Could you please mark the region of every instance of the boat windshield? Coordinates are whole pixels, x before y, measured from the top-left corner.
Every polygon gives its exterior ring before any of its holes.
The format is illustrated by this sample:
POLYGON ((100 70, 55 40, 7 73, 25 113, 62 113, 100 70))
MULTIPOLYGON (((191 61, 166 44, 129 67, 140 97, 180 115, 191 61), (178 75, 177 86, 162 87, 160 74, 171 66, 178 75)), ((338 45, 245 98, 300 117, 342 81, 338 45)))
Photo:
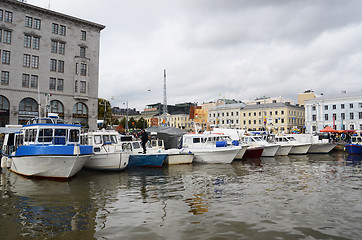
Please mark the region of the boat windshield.
POLYGON ((111 142, 115 144, 119 143, 118 142, 117 137, 116 135, 111 135, 110 138, 111 138, 111 142))
POLYGON ((102 139, 100 135, 95 135, 94 138, 94 144, 102 144, 102 139))
POLYGON ((297 140, 293 137, 287 137, 289 141, 295 141, 297 140))

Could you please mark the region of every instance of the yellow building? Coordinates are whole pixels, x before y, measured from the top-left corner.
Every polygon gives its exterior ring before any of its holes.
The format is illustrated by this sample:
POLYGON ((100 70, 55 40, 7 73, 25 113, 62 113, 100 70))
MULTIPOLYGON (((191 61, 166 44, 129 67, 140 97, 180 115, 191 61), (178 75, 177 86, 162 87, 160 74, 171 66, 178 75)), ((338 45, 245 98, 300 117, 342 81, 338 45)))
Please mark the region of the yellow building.
POLYGON ((302 93, 298 94, 298 105, 302 107, 304 107, 304 101, 309 100, 315 98, 316 98, 316 96, 312 90, 307 90, 302 93))
POLYGON ((240 110, 240 122, 241 128, 248 130, 264 130, 268 129, 273 130, 277 132, 283 132, 288 133, 298 129, 300 132, 304 132, 305 118, 305 113, 304 108, 298 106, 292 105, 288 103, 277 103, 261 104, 247 105, 240 110))
POLYGON ((193 123, 192 119, 191 121, 188 114, 172 114, 174 115, 169 115, 167 121, 168 119, 168 124, 169 126, 178 128, 186 131, 190 131, 194 130, 193 123))

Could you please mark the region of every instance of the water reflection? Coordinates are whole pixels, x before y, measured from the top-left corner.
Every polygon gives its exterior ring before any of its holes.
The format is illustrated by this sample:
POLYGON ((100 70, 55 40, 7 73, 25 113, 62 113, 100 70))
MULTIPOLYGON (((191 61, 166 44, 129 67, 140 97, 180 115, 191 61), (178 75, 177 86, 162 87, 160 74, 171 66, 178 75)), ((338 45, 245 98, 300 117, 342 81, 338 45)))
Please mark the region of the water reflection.
POLYGON ((1 174, 0 195, 1 212, 0 217, 0 236, 38 238, 77 239, 118 239, 122 238, 141 239, 246 239, 250 238, 269 239, 306 239, 310 238, 339 239, 357 239, 362 233, 359 226, 362 219, 362 197, 361 158, 337 152, 332 154, 299 155, 270 158, 248 159, 227 164, 204 164, 174 165, 161 168, 147 168, 131 169, 120 172, 100 172, 83 170, 69 181, 59 182, 51 180, 28 179, 6 171, 1 174))

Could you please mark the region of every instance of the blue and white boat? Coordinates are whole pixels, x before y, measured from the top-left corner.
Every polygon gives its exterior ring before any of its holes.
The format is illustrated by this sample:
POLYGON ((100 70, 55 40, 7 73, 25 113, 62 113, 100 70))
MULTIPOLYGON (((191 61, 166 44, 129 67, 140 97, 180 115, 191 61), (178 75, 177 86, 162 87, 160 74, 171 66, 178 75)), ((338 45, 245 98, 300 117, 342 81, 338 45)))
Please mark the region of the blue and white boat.
POLYGON ((345 149, 347 150, 349 154, 362 154, 362 137, 360 136, 352 136, 351 141, 350 143, 345 145, 345 149))
POLYGON ((132 140, 132 136, 123 136, 121 137, 122 147, 124 149, 128 149, 130 152, 128 164, 128 167, 162 167, 163 164, 168 154, 166 153, 160 153, 152 151, 147 152, 143 155, 143 149, 141 143, 141 141, 136 140, 132 140))
POLYGON ((73 176, 80 171, 86 162, 93 153, 93 146, 89 145, 82 145, 80 139, 81 129, 81 125, 67 124, 56 118, 36 118, 21 127, 20 132, 7 135, 4 140, 3 149, 6 149, 2 161, 2 166, 6 165, 9 170, 22 175, 31 176, 61 178, 68 178, 73 176))

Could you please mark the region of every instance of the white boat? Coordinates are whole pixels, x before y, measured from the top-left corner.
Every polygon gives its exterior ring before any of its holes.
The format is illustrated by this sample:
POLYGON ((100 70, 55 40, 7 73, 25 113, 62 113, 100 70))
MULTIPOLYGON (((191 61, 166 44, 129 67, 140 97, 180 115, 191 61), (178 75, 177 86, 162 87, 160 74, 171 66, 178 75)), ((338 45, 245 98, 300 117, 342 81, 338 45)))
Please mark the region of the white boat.
POLYGON ((277 156, 287 156, 290 152, 293 146, 291 143, 289 143, 288 139, 284 137, 273 135, 267 135, 269 136, 265 136, 267 140, 272 142, 275 143, 279 144, 280 146, 277 152, 276 153, 277 156))
POLYGON ((123 148, 118 136, 119 135, 116 131, 112 130, 107 130, 103 129, 98 131, 88 132, 81 135, 86 143, 93 146, 94 150, 94 155, 90 156, 89 160, 85 163, 84 167, 91 169, 100 170, 122 170, 126 168, 128 164, 130 151, 125 147, 123 148))
POLYGON ((263 140, 261 136, 251 135, 241 135, 240 138, 240 140, 251 146, 254 146, 263 147, 264 149, 261 156, 264 157, 274 157, 276 154, 280 146, 279 144, 268 143, 267 141, 263 140))
POLYGON ((292 145, 293 145, 292 149, 290 150, 289 154, 307 154, 308 151, 311 145, 311 143, 305 143, 298 141, 294 138, 294 135, 289 135, 291 136, 281 136, 284 138, 292 145))
POLYGON ((318 135, 308 134, 295 134, 286 136, 293 136, 297 141, 305 143, 310 143, 311 145, 307 153, 328 153, 332 150, 334 149, 337 144, 331 142, 327 135, 322 134, 318 135))
POLYGON ((242 147, 228 144, 226 143, 231 140, 228 136, 217 134, 210 133, 212 134, 187 134, 183 135, 183 143, 182 147, 187 151, 194 153, 194 162, 205 163, 231 163, 235 158, 242 147))
POLYGON ((89 145, 81 145, 80 139, 81 125, 66 124, 55 118, 35 118, 21 128, 20 132, 7 134, 4 140, 3 149, 6 149, 2 161, 2 166, 6 161, 6 166, 12 171, 21 175, 30 176, 61 178, 69 178, 76 174, 84 165, 89 158, 93 153, 93 147, 89 145))
POLYGON ((194 158, 194 154, 188 151, 185 151, 185 149, 179 149, 173 148, 165 150, 164 141, 160 139, 151 139, 149 143, 148 145, 147 143, 147 152, 151 152, 166 153, 167 155, 166 160, 165 158, 164 164, 169 165, 184 164, 188 164, 192 163, 194 158))
POLYGON ((232 141, 237 141, 241 149, 240 150, 235 158, 235 159, 239 159, 239 160, 243 158, 245 154, 248 149, 250 150, 249 145, 244 142, 240 141, 240 139, 239 134, 237 129, 230 129, 218 128, 214 128, 212 132, 209 133, 222 134, 230 137, 232 141))

